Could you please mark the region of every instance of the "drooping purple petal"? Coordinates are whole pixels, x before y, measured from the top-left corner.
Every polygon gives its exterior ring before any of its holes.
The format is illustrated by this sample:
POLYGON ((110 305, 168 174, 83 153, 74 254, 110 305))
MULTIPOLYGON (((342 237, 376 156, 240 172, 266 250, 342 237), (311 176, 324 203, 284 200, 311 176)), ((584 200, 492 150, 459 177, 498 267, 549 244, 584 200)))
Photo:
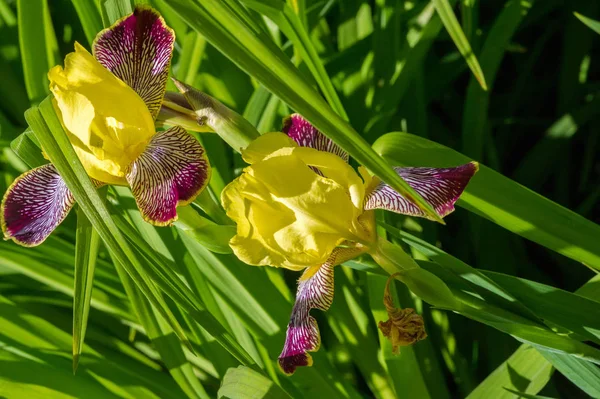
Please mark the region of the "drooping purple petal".
POLYGON ((339 156, 347 162, 349 158, 348 154, 344 150, 318 130, 299 114, 293 114, 284 120, 283 132, 303 147, 308 147, 323 151, 330 152, 339 156))
POLYGON ((211 171, 204 149, 196 139, 179 126, 175 126, 154 136, 143 153, 129 166, 126 178, 132 190, 133 195, 144 219, 149 223, 160 226, 169 225, 177 219, 176 206, 181 205, 186 205, 193 201, 209 182, 211 171))
POLYGON ((308 352, 318 351, 320 344, 320 338, 319 329, 316 321, 310 314, 310 309, 328 310, 332 303, 334 294, 334 266, 351 259, 366 251, 365 247, 337 247, 324 264, 306 269, 299 281, 295 302, 287 329, 285 342, 283 350, 279 357, 279 367, 287 375, 292 375, 299 366, 312 366, 312 357, 308 352))
POLYGON ((110 27, 100 32, 97 36, 93 46, 93 54, 99 62, 136 91, 145 102, 154 119, 158 114, 165 91, 175 38, 175 34, 165 23, 162 17, 150 7, 138 5, 132 14, 118 21, 110 27))
MULTIPOLYGON (((429 203, 430 203, 441 218, 454 211, 454 205, 479 167, 475 161, 467 164, 452 168, 400 167, 395 168, 396 172, 429 203)), ((364 210, 375 209, 381 209, 412 216, 427 217, 423 211, 413 203, 402 196, 385 183, 381 182, 366 196, 364 210)))
POLYGON ((2 228, 5 239, 11 239, 22 246, 36 246, 42 243, 51 233, 67 216, 75 201, 70 191, 52 164, 46 164, 25 173, 18 177, 9 188, 4 196, 1 207, 2 228))
POLYGON ((298 366, 312 366, 312 356, 307 352, 318 351, 320 344, 320 337, 319 330, 316 320, 308 313, 314 308, 326 311, 332 305, 334 289, 333 283, 334 278, 332 262, 326 262, 310 277, 303 279, 306 274, 310 273, 312 269, 307 269, 299 282, 294 306, 286 334, 286 341, 282 352, 279 357, 279 366, 285 374, 292 375, 298 366))

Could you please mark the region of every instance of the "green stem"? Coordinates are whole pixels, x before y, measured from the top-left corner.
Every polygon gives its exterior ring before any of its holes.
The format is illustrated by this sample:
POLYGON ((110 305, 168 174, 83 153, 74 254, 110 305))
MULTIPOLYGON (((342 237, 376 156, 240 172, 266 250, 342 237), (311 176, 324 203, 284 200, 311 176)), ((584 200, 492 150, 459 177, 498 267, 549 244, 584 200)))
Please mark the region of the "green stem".
POLYGON ((188 85, 173 79, 174 83, 185 98, 191 107, 196 116, 196 124, 209 126, 215 132, 236 151, 240 152, 244 149, 255 139, 261 135, 253 125, 241 116, 227 107, 217 100, 207 94, 203 93, 188 85))
POLYGON ((452 293, 448 287, 440 278, 426 270, 421 268, 401 247, 390 242, 383 238, 379 237, 376 244, 370 253, 374 260, 388 273, 395 276, 398 280, 404 283, 413 293, 427 302, 437 307, 459 311, 461 308, 461 304, 452 293))

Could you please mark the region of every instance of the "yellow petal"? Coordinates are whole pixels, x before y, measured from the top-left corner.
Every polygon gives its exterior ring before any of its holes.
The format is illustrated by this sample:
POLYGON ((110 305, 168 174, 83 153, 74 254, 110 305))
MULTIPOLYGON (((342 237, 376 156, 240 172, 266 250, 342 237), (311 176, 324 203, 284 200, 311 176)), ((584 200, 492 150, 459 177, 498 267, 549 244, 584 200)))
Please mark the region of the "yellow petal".
POLYGON ((106 69, 84 48, 76 42, 74 52, 67 55, 64 69, 59 66, 52 68, 48 74, 51 89, 55 99, 55 107, 84 166, 89 175, 98 180, 113 184, 117 181, 122 182, 128 166, 143 150, 155 132, 152 117, 143 101, 132 89, 106 69))
MULTIPOLYGON (((330 173, 340 178, 340 182, 320 175, 310 168, 296 152, 297 148, 284 147, 271 153, 244 170, 243 175, 227 186, 222 195, 222 203, 228 214, 238 225, 237 234, 229 243, 237 256, 246 263, 257 265, 271 265, 296 269, 324 263, 335 248, 345 240, 363 242, 373 239, 358 218, 361 213, 352 201, 350 191, 353 186, 362 188, 362 181, 351 168, 343 162, 339 164, 334 160, 315 162, 320 165, 342 167, 341 171, 330 173)), ((314 159, 320 159, 319 151, 313 150, 318 154, 310 154, 314 159)))
POLYGON ((270 133, 265 133, 253 141, 247 148, 242 151, 243 160, 249 164, 251 164, 260 161, 271 155, 278 150, 284 148, 290 148, 297 147, 296 142, 286 135, 280 132, 272 132, 270 133))

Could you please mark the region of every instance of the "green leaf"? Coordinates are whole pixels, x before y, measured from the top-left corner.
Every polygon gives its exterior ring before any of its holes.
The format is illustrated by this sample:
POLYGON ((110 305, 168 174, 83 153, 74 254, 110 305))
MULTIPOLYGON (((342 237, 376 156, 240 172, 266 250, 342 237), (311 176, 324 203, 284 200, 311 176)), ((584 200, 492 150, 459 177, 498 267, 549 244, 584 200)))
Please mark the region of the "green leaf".
MULTIPOLYGON (((520 24, 527 14, 534 1, 509 1, 495 20, 487 36, 479 57, 480 64, 490 90, 493 86, 507 47, 520 24)), ((475 79, 471 79, 468 86, 463 115, 462 142, 462 152, 476 159, 481 159, 484 146, 484 130, 488 117, 488 110, 491 91, 484 91, 475 79)))
POLYGON ((596 366, 587 362, 583 362, 578 359, 549 351, 540 351, 541 354, 560 372, 572 381, 575 385, 593 398, 600 398, 600 369, 596 366))
MULTIPOLYGON (((75 251, 74 245, 68 248, 70 256, 63 257, 55 251, 49 252, 42 252, 39 247, 35 249, 25 249, 17 247, 9 243, 0 243, 0 263, 9 268, 70 297, 74 297, 74 279, 69 272, 73 270, 74 259, 72 255, 75 251), (52 262, 47 261, 52 258, 52 262)), ((98 273, 95 279, 95 294, 91 301, 91 307, 131 322, 134 318, 125 299, 124 295, 113 287, 99 282, 98 273)), ((58 247, 57 242, 53 241, 50 236, 49 241, 53 246, 58 247)))
POLYGON ((72 376, 70 349, 72 338, 70 334, 51 324, 46 317, 54 318, 52 311, 46 312, 45 318, 36 315, 0 295, 0 323, 2 327, 0 334, 0 341, 4 343, 0 348, 0 372, 2 376, 2 394, 9 397, 44 398, 63 398, 82 397, 99 399, 108 397, 179 398, 183 397, 176 384, 164 374, 138 362, 110 352, 102 354, 90 347, 85 348, 87 356, 81 359, 80 372, 76 377, 72 376), (124 381, 117 385, 115 381, 124 381))
POLYGON ((208 249, 213 252, 224 254, 233 253, 229 244, 229 240, 236 234, 236 226, 230 225, 219 225, 199 215, 191 206, 178 208, 178 219, 175 223, 175 226, 184 233, 192 237, 198 242, 208 249))
POLYGON ((506 390, 514 394, 519 398, 532 399, 555 399, 550 397, 537 395, 533 395, 525 393, 522 393, 515 390, 509 389, 507 388, 506 390))
POLYGON ((118 20, 132 13, 133 12, 133 8, 130 0, 100 0, 103 9, 102 12, 102 16, 105 27, 111 26, 113 24, 118 20))
POLYGON ((49 92, 49 82, 47 78, 47 74, 51 67, 55 66, 55 61, 52 49, 48 45, 50 38, 48 37, 52 31, 47 25, 49 18, 47 17, 48 9, 47 0, 21 0, 17 1, 18 16, 19 42, 26 88, 29 99, 32 103, 37 103, 44 99, 49 92))
POLYGON ((169 372, 180 387, 189 397, 208 398, 208 395, 194 374, 191 365, 187 360, 180 342, 167 322, 154 309, 150 303, 136 286, 133 281, 122 268, 117 267, 117 271, 138 318, 148 336, 159 353, 169 372))
POLYGON ((228 370, 223 379, 221 387, 218 392, 218 398, 229 399, 287 399, 292 398, 284 390, 272 381, 247 367, 240 366, 228 370))
MULTIPOLYGON (((600 227, 571 211, 539 195, 485 166, 481 165, 479 170, 467 187, 457 204, 513 232, 566 256, 600 270, 600 249, 595 238, 600 236, 600 227)), ((406 133, 390 133, 383 136, 374 143, 373 148, 393 165, 445 167, 471 162, 470 158, 440 144, 406 133)))
POLYGON ((523 393, 536 394, 541 391, 551 378, 553 371, 552 367, 538 351, 528 345, 522 345, 510 357, 497 368, 480 384, 467 396, 467 399, 485 399, 489 398, 508 399, 515 399, 519 397, 507 390, 510 389, 523 393))
POLYGON ((561 333, 568 334, 576 334, 586 340, 600 343, 600 303, 560 289, 528 280, 518 278, 499 273, 487 272, 483 273, 508 291, 518 300, 523 303, 551 328, 556 329, 561 333))
POLYGON ((285 102, 305 117, 327 136, 337 143, 361 164, 365 166, 400 193, 414 202, 435 220, 442 221, 431 206, 388 166, 350 126, 336 113, 302 77, 285 55, 271 42, 267 41, 265 35, 246 23, 246 18, 239 18, 248 12, 237 4, 235 12, 231 9, 234 5, 227 5, 215 0, 204 1, 200 4, 192 4, 183 0, 173 0, 168 4, 183 19, 223 53, 285 102))
POLYGON ((292 41, 294 48, 298 50, 303 60, 307 65, 331 107, 343 118, 349 120, 340 99, 311 40, 299 15, 287 4, 281 1, 273 0, 264 0, 260 1, 250 0, 242 0, 242 3, 266 16, 275 22, 285 35, 292 41))
POLYGON ((475 78, 478 82, 483 90, 488 91, 483 72, 475 55, 456 17, 448 0, 433 0, 433 3, 445 27, 461 54, 465 59, 475 78))
POLYGON ((76 238, 73 301, 73 374, 76 371, 83 347, 86 331, 92 294, 94 274, 100 241, 99 237, 84 213, 78 209, 77 212, 77 223, 76 238))
POLYGON ((96 36, 103 28, 101 14, 99 11, 97 6, 94 1, 84 0, 73 0, 72 2, 80 21, 89 45, 91 46, 96 36))
POLYGON ((41 150, 33 132, 31 129, 28 129, 18 136, 10 143, 10 147, 21 160, 27 164, 31 169, 42 165, 48 162, 43 156, 41 150))
POLYGON ((599 34, 600 34, 600 22, 593 19, 587 17, 576 12, 574 12, 575 17, 576 17, 587 26, 594 31, 599 34))

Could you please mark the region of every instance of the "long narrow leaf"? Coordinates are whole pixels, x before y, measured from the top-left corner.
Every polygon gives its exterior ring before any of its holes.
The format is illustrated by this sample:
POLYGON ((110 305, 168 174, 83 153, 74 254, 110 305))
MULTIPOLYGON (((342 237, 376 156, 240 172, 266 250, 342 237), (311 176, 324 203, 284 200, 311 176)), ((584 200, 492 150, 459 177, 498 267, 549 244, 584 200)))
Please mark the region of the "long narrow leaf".
POLYGON ((596 33, 600 34, 600 22, 593 19, 587 17, 576 12, 573 14, 582 22, 591 29, 595 31, 596 33))
POLYGON ((474 76, 483 90, 487 90, 484 74, 474 53, 456 17, 448 0, 433 0, 433 3, 445 27, 461 54, 465 59, 474 76))
POLYGON ((100 241, 99 237, 84 213, 78 209, 77 216, 76 246, 75 255, 74 289, 73 302, 73 373, 76 371, 83 346, 87 325, 92 294, 94 274, 100 241))
MULTIPOLYGON (((597 243, 597 239, 600 235, 600 227, 571 211, 533 192, 487 167, 482 165, 457 204, 513 232, 566 256, 600 270, 600 247, 597 243)), ((424 165, 442 167, 454 166, 471 161, 471 159, 447 147, 420 137, 404 133, 390 133, 380 138, 374 145, 375 150, 395 165, 419 166, 424 165)))

